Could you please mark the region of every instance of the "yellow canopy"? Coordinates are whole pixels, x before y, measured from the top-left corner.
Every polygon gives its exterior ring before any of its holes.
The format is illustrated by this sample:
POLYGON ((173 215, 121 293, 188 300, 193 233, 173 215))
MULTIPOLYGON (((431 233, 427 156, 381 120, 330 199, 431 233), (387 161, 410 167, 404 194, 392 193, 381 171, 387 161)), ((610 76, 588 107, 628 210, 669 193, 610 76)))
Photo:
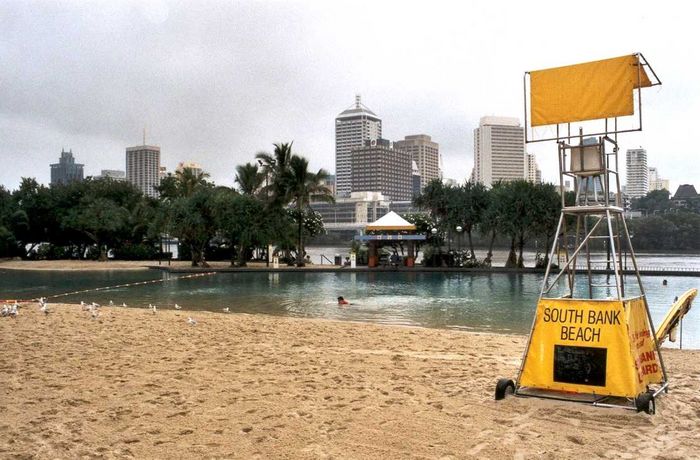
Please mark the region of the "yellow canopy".
POLYGON ((538 126, 632 115, 634 111, 633 88, 653 86, 639 60, 639 55, 634 54, 620 57, 585 63, 530 72, 530 104, 531 126, 538 126))

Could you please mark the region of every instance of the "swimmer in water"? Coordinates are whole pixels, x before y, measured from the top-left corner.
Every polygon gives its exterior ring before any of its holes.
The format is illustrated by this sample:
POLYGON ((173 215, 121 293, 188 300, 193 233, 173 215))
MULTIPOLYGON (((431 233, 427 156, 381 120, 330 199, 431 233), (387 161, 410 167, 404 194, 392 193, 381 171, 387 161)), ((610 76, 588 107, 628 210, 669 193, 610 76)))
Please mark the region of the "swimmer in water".
POLYGON ((338 300, 338 305, 341 306, 345 305, 349 305, 350 303, 343 298, 343 296, 339 296, 337 300, 338 300))

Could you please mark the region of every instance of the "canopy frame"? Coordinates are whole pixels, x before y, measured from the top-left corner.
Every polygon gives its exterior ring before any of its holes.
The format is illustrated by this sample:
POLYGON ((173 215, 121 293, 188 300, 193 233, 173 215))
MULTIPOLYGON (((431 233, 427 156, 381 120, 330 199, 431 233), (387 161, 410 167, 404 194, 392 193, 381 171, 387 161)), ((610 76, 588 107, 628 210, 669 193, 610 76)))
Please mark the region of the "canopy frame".
POLYGON ((529 132, 534 128, 528 115, 531 107, 530 100, 530 79, 531 71, 525 72, 523 76, 523 88, 524 100, 523 100, 525 128, 525 144, 538 142, 570 140, 578 137, 582 134, 587 137, 592 136, 603 136, 612 137, 617 142, 617 134, 642 131, 643 124, 642 109, 642 68, 649 71, 654 79, 648 87, 658 86, 663 84, 654 70, 642 53, 634 53, 638 60, 637 84, 635 85, 637 106, 637 125, 631 128, 625 129, 620 129, 618 125, 618 121, 620 117, 614 117, 595 120, 588 120, 577 122, 558 123, 555 125, 556 133, 556 137, 548 137, 538 138, 534 137, 534 133, 529 132), (572 134, 572 123, 590 123, 602 120, 604 124, 602 129, 597 127, 589 132, 576 132, 575 126, 572 134))

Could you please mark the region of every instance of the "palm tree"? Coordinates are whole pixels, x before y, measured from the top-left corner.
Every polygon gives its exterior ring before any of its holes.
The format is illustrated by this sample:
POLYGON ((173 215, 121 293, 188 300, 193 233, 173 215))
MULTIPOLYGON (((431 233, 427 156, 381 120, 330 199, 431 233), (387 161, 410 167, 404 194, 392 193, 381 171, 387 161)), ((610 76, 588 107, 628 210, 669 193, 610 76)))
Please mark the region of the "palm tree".
POLYGON ((297 252, 297 267, 304 267, 304 252, 303 229, 305 212, 309 210, 311 201, 335 202, 331 190, 322 183, 327 179, 329 175, 324 169, 319 169, 317 173, 312 173, 308 168, 308 160, 302 157, 293 154, 289 159, 289 166, 284 174, 282 184, 283 182, 285 193, 285 200, 291 203, 295 207, 297 218, 297 235, 298 239, 297 252))
POLYGON ((193 193, 198 186, 207 184, 206 178, 208 178, 210 174, 203 172, 203 171, 185 167, 176 171, 175 178, 176 178, 178 191, 180 196, 188 197, 193 193))
POLYGON ((254 196, 260 189, 265 178, 265 175, 260 172, 258 165, 251 163, 247 163, 244 165, 238 165, 236 168, 236 173, 235 182, 238 183, 241 193, 245 195, 254 196))
POLYGON ((265 175, 266 186, 264 188, 264 195, 271 198, 274 204, 281 204, 285 197, 286 193, 284 181, 284 177, 289 168, 290 162, 292 155, 292 146, 293 142, 274 144, 274 148, 273 154, 262 152, 257 153, 256 157, 265 175))

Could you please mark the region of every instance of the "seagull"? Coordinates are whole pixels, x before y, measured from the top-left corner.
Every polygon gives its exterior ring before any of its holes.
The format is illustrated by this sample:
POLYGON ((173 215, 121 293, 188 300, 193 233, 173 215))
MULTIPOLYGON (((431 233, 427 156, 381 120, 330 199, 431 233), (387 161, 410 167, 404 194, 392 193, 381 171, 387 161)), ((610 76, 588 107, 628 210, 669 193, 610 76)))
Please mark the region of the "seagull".
POLYGON ((91 310, 92 306, 88 304, 84 303, 86 302, 81 301, 81 304, 80 302, 83 311, 87 311, 91 310))
POLYGON ((123 302, 121 306, 123 307, 127 307, 127 304, 123 302))
POLYGON ((42 312, 46 315, 50 314, 49 313, 48 306, 46 303, 42 303, 40 310, 42 312))
POLYGON ((92 304, 91 304, 93 308, 99 308, 100 306, 100 304, 95 303, 97 302, 92 302, 92 304))
POLYGON ((9 312, 9 315, 13 317, 14 318, 16 318, 18 314, 18 305, 16 302, 12 307, 9 312))
POLYGON ((111 306, 109 307, 114 306, 114 304, 112 300, 109 300, 109 306, 111 306))
POLYGON ((99 316, 100 315, 98 310, 97 309, 93 309, 92 311, 91 309, 91 316, 93 320, 97 320, 99 316))
POLYGON ((174 306, 175 310, 181 310, 182 307, 180 306, 176 303, 174 306))
POLYGON ((224 307, 223 310, 225 313, 229 313, 230 311, 229 307, 224 307))
POLYGON ((190 326, 195 326, 197 323, 198 322, 194 319, 190 317, 188 317, 188 324, 192 325, 190 326))
POLYGON ((0 312, 0 316, 4 317, 9 316, 10 312, 10 308, 9 305, 5 304, 0 312))
POLYGON ((157 309, 156 305, 152 305, 152 308, 151 309, 153 314, 155 315, 157 311, 157 309))

